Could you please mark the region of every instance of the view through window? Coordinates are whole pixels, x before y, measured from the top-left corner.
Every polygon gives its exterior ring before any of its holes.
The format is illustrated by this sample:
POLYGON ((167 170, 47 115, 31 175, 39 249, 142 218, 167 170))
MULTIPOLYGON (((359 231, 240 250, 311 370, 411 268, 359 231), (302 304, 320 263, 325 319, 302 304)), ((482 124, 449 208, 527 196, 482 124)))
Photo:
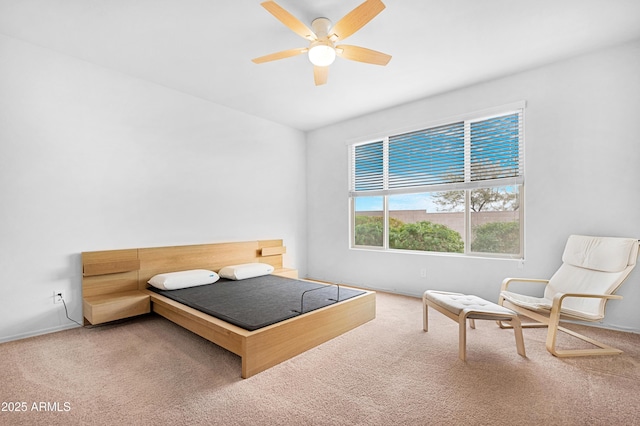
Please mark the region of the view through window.
POLYGON ((351 149, 351 247, 447 253, 474 254, 508 257, 522 257, 524 164, 523 159, 523 109, 519 108, 502 113, 466 119, 353 145, 351 149))

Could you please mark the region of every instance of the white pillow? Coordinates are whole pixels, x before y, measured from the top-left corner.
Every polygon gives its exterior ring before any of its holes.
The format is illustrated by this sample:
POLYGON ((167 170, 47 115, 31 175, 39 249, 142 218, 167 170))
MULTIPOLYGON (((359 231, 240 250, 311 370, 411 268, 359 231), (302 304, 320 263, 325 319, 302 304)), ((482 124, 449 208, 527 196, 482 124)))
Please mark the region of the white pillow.
POLYGON ((164 290, 172 290, 185 288, 214 283, 219 280, 220 276, 213 271, 201 269, 191 270, 165 273, 156 275, 147 282, 154 287, 164 290))
POLYGON ((218 272, 221 277, 233 280, 240 280, 260 276, 271 274, 274 270, 274 266, 263 263, 246 263, 248 264, 243 264, 227 266, 223 268, 218 272))

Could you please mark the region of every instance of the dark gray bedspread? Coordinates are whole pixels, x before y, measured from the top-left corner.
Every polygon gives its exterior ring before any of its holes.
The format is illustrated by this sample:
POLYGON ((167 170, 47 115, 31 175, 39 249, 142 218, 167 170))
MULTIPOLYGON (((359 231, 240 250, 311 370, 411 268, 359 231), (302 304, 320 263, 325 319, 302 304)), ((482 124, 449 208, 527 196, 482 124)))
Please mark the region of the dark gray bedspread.
MULTIPOLYGON (((213 284, 177 290, 160 290, 150 286, 150 290, 247 330, 251 331, 300 315, 301 307, 304 313, 335 303, 338 295, 338 286, 326 285, 271 275, 237 281, 222 279, 213 284), (301 297, 305 292, 303 305, 301 306, 301 297)), ((339 301, 345 300, 364 293, 363 291, 340 287, 339 292, 339 301)))

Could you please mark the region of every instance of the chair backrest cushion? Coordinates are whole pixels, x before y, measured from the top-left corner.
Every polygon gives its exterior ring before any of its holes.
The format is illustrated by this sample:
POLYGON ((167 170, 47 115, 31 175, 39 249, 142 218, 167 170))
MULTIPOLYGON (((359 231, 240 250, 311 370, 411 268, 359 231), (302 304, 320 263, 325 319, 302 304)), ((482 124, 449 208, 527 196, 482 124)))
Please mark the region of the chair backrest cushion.
POLYGON ((563 262, 569 264, 579 267, 607 272, 619 272, 623 270, 628 266, 636 264, 638 245, 637 239, 606 237, 594 237, 575 235, 571 235, 568 240, 562 258, 563 262))
MULTIPOLYGON (((635 266, 638 254, 638 240, 625 238, 601 237, 594 237, 573 235, 569 238, 562 258, 564 262, 558 271, 554 274, 545 290, 544 297, 551 300, 558 293, 613 294, 635 266)), ((563 310, 576 315, 585 317, 585 319, 596 320, 604 318, 604 309, 606 300, 594 298, 566 298, 563 302, 563 310)))

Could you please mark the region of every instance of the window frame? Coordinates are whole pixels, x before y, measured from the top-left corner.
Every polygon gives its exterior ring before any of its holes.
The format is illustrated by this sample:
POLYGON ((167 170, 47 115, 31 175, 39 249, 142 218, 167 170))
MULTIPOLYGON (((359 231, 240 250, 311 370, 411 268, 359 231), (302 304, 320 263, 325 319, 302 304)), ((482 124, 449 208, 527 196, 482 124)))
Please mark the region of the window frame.
POLYGON ((461 115, 389 132, 347 142, 348 148, 349 248, 359 250, 387 251, 397 253, 426 254, 513 259, 523 260, 525 243, 525 163, 524 152, 525 136, 524 132, 526 101, 520 101, 511 104, 461 115), (464 252, 460 253, 394 249, 389 247, 389 206, 388 197, 394 195, 443 192, 442 191, 465 190, 464 221, 464 252), (427 185, 392 189, 388 187, 389 165, 389 140, 395 136, 454 124, 457 122, 464 122, 464 182, 427 185), (519 195, 518 213, 520 246, 518 254, 479 252, 471 251, 472 233, 472 212, 470 208, 470 197, 473 190, 483 188, 500 188, 509 186, 517 186, 519 195), (473 123, 507 115, 519 113, 518 153, 519 163, 517 176, 475 181, 471 181, 471 144, 470 127, 473 123), (360 197, 373 197, 381 195, 383 207, 383 242, 381 246, 355 245, 355 234, 356 199, 360 197), (356 191, 354 179, 355 173, 355 147, 382 141, 383 149, 383 189, 356 191))

